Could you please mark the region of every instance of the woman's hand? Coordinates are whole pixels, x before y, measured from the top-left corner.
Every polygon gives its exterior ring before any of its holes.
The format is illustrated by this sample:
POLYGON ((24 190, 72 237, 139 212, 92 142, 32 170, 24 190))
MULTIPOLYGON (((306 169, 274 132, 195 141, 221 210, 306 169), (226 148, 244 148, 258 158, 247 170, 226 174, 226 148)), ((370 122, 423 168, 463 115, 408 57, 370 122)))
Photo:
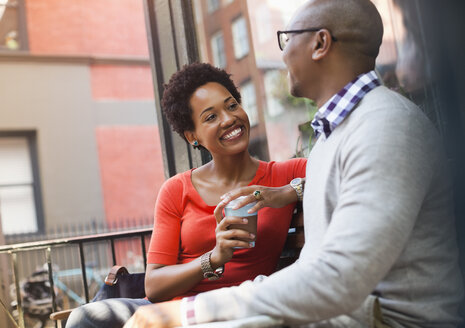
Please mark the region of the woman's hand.
POLYGON ((172 301, 154 304, 142 306, 138 308, 134 314, 127 322, 124 326, 124 328, 140 328, 144 327, 157 328, 164 328, 181 326, 181 321, 180 300, 172 301))
POLYGON ((223 265, 231 260, 235 247, 246 248, 251 248, 250 242, 255 241, 255 235, 241 229, 230 229, 231 225, 247 224, 247 218, 228 216, 217 223, 216 232, 216 245, 212 251, 211 260, 212 269, 215 269, 223 265))
POLYGON ((214 214, 218 223, 223 219, 223 211, 225 206, 232 200, 242 196, 247 196, 236 204, 235 208, 240 208, 255 201, 258 202, 247 212, 251 213, 255 212, 265 207, 280 208, 297 201, 297 195, 294 189, 289 185, 285 185, 281 187, 270 187, 256 185, 248 186, 235 189, 221 196, 221 201, 214 210, 214 214), (259 196, 253 196, 257 191, 259 192, 259 196))

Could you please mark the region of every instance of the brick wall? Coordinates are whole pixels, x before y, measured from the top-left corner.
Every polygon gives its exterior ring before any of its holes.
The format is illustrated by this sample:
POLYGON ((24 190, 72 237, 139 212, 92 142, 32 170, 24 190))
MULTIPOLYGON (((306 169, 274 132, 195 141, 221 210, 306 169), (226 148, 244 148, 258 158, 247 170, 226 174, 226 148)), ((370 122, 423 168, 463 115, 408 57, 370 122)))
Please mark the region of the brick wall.
POLYGON ((97 127, 96 134, 100 167, 102 168, 101 175, 104 204, 106 219, 109 223, 128 218, 153 217, 154 204, 160 188, 165 179, 164 174, 158 128, 154 126, 109 126, 107 127, 97 127))
POLYGON ((73 54, 86 55, 95 54, 148 56, 148 51, 144 19, 143 2, 134 0, 74 0, 70 1, 60 0, 26 0, 26 13, 30 53, 41 54, 73 54))

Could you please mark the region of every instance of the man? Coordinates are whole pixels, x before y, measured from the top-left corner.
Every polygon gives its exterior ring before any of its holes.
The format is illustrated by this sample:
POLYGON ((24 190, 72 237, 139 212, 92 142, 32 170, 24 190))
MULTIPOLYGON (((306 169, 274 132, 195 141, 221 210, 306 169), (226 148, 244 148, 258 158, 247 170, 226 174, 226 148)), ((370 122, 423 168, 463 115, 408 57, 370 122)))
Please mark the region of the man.
MULTIPOLYGON (((277 32, 284 60, 289 72, 290 88, 292 95, 315 100, 319 108, 312 125, 319 137, 309 157, 303 202, 306 243, 297 262, 267 278, 198 295, 180 302, 171 302, 148 306, 137 312, 127 326, 144 326, 144 322, 153 327, 230 320, 262 314, 283 319, 286 325, 303 325, 311 327, 454 327, 459 323, 458 307, 462 297, 462 284, 457 262, 457 250, 451 202, 451 187, 445 173, 447 164, 435 129, 417 107, 406 99, 382 86, 373 71, 383 35, 382 21, 374 5, 368 0, 312 0, 299 9, 289 24, 288 32, 277 32)), ((272 193, 264 187, 260 207, 274 202, 272 193)), ((252 190, 244 189, 228 195, 227 200, 252 190)))

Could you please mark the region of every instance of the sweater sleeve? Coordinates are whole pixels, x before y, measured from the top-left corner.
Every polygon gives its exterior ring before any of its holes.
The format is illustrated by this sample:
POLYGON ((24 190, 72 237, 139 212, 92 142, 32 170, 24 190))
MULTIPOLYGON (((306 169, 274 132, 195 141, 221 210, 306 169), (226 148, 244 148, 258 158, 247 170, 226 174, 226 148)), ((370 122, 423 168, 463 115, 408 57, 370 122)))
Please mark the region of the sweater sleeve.
POLYGON ((297 262, 259 282, 248 281, 237 287, 217 290, 198 295, 194 303, 197 323, 236 319, 261 314, 283 318, 287 324, 298 324, 321 321, 355 311, 385 276, 405 247, 433 176, 434 168, 439 161, 431 146, 437 136, 432 130, 432 125, 426 125, 424 120, 416 114, 405 114, 408 110, 396 111, 394 120, 392 114, 375 113, 372 117, 365 117, 363 122, 342 141, 337 160, 340 173, 340 188, 337 201, 321 245, 310 252, 311 241, 307 241, 297 262))
POLYGON ((168 265, 176 264, 178 259, 182 210, 181 212, 182 186, 182 181, 177 177, 173 177, 166 181, 161 188, 156 202, 154 216, 154 226, 148 252, 147 262, 152 263, 168 265))

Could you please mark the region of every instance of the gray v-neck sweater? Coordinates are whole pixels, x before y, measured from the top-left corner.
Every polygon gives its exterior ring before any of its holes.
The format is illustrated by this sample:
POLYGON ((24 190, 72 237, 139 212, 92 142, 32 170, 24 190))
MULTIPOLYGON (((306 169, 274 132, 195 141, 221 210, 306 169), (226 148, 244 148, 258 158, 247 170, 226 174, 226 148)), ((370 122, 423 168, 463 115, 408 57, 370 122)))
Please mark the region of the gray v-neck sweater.
POLYGON ((265 279, 244 283, 238 287, 222 289, 198 295, 195 301, 196 322, 230 320, 260 314, 283 318, 287 324, 297 325, 316 323, 311 327, 340 325, 346 327, 373 326, 373 303, 379 300, 384 318, 392 327, 454 327, 459 319, 457 311, 463 293, 462 280, 458 266, 450 181, 446 178, 447 164, 440 139, 435 129, 418 107, 400 95, 381 86, 368 93, 349 116, 335 129, 328 139, 320 137, 309 156, 303 204, 306 243, 297 262, 265 279))

